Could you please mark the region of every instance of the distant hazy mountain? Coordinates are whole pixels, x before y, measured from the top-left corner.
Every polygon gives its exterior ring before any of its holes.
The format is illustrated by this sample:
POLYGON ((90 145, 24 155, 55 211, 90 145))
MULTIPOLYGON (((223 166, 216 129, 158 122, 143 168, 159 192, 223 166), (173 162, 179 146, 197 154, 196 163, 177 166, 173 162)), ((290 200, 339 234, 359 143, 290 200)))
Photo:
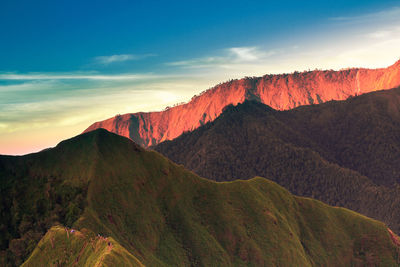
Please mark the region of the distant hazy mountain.
POLYGON ((218 85, 193 98, 189 103, 177 106, 158 112, 138 113, 121 115, 102 121, 94 123, 85 132, 100 128, 104 128, 110 131, 129 138, 145 147, 155 145, 162 141, 174 139, 186 131, 192 130, 218 117, 226 105, 241 103, 246 100, 255 100, 279 110, 287 110, 298 106, 325 102, 331 100, 343 100, 349 97, 373 91, 394 88, 400 85, 400 61, 389 67, 382 69, 359 69, 355 68, 338 71, 322 71, 318 70, 299 73, 275 75, 266 75, 262 77, 246 78, 239 80, 235 80, 218 85))
POLYGON ((343 208, 334 208, 315 200, 293 196, 287 190, 264 178, 255 178, 250 180, 219 183, 201 178, 168 160, 156 152, 146 151, 127 139, 100 129, 62 142, 53 149, 20 157, 0 156, 1 213, 0 224, 1 267, 11 263, 19 264, 30 255, 24 266, 140 266, 144 264, 150 266, 266 266, 397 266, 399 257, 399 240, 384 224, 343 208), (48 230, 53 224, 61 223, 48 230))
POLYGON ((183 165, 201 176, 220 181, 227 181, 237 179, 248 179, 257 175, 266 177, 285 187, 294 194, 316 198, 332 205, 343 206, 385 222, 399 234, 400 230, 400 88, 366 94, 343 101, 333 101, 318 105, 303 106, 289 111, 277 111, 261 103, 252 101, 234 106, 228 106, 222 115, 212 122, 192 132, 186 133, 176 139, 159 144, 155 149, 174 161, 183 165))

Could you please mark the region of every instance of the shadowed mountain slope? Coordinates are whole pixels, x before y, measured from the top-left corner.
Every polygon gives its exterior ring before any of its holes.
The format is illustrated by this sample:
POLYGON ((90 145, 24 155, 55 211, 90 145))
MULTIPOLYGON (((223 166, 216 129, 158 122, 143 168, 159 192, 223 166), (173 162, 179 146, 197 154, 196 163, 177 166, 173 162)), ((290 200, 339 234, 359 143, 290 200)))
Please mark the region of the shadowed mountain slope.
POLYGON ((305 106, 287 111, 277 111, 260 103, 251 101, 235 106, 229 106, 221 116, 214 121, 192 132, 186 133, 176 139, 159 144, 155 149, 174 161, 181 164, 202 176, 219 181, 226 181, 236 179, 248 179, 257 175, 269 178, 298 195, 313 197, 333 205, 343 206, 388 223, 396 232, 400 232, 400 189, 399 185, 400 167, 400 88, 361 95, 344 101, 334 101, 318 105, 305 106))
POLYGON ((256 77, 230 81, 216 86, 195 97, 188 103, 177 106, 158 112, 137 113, 121 115, 95 123, 84 131, 87 132, 99 128, 103 128, 131 139, 145 147, 155 145, 163 141, 174 139, 186 131, 190 131, 218 117, 227 105, 241 103, 246 100, 255 100, 279 110, 285 110, 304 105, 320 103, 332 100, 343 100, 349 97, 373 91, 392 88, 400 86, 400 60, 388 68, 376 69, 349 69, 338 71, 321 71, 317 70, 299 73, 274 75, 266 75, 262 77, 256 77))
POLYGON ((267 264, 273 266, 363 266, 368 265, 397 266, 399 258, 398 237, 389 231, 384 224, 343 208, 334 208, 315 200, 293 196, 287 190, 264 178, 254 178, 250 180, 218 183, 201 178, 168 160, 156 152, 145 151, 128 139, 102 130, 97 130, 62 142, 56 148, 35 154, 19 157, 0 157, 1 188, 2 198, 10 206, 1 205, 1 249, 5 249, 9 240, 14 243, 6 254, 10 257, 24 241, 31 242, 26 235, 34 233, 43 236, 36 229, 38 221, 45 221, 43 229, 56 222, 69 224, 75 231, 59 226, 51 228, 36 247, 24 266, 35 266, 61 263, 67 265, 98 264, 104 266, 128 265, 133 266, 143 264, 151 266, 261 266, 267 264), (24 223, 32 213, 31 225, 24 223), (72 203, 80 208, 75 212, 72 203), (68 199, 66 207, 63 198, 68 199))

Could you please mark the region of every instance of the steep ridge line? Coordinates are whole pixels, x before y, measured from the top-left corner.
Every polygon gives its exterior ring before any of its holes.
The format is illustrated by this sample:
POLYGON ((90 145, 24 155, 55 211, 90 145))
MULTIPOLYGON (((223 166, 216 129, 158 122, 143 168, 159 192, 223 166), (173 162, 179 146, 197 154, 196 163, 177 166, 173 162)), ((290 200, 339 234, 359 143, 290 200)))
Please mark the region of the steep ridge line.
POLYGON ((331 100, 343 100, 355 95, 378 90, 395 88, 400 85, 400 60, 393 65, 386 68, 376 69, 346 69, 338 71, 328 70, 323 71, 319 70, 302 72, 295 72, 291 74, 267 75, 260 77, 245 78, 220 84, 192 98, 190 102, 157 112, 143 112, 121 115, 102 121, 94 123, 83 132, 91 131, 98 128, 103 128, 131 139, 145 147, 155 145, 163 141, 173 139, 185 132, 193 130, 206 123, 212 121, 220 115, 225 106, 244 102, 246 100, 255 100, 279 110, 287 110, 298 106, 325 102, 331 100))

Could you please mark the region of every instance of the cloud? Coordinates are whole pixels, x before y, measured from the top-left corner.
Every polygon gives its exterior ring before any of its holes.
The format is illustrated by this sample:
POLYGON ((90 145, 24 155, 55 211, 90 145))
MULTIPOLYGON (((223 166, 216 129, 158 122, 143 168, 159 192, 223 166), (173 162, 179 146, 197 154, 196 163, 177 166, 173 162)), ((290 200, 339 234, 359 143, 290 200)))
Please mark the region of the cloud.
POLYGON ((366 37, 374 39, 381 39, 385 38, 390 37, 390 36, 392 33, 392 31, 386 30, 381 30, 377 31, 366 34, 366 37))
POLYGON ((171 66, 177 66, 195 68, 201 68, 208 67, 213 65, 220 64, 224 63, 227 59, 223 57, 214 57, 210 56, 208 57, 198 58, 187 60, 171 62, 166 63, 166 65, 171 66))
POLYGON ((235 47, 227 49, 234 60, 234 61, 239 62, 243 62, 256 61, 263 60, 275 54, 276 52, 272 50, 270 51, 264 51, 257 47, 235 47))
POLYGON ((179 75, 159 79, 150 79, 143 81, 115 82, 108 83, 89 81, 84 83, 72 81, 59 80, 47 80, 29 81, 19 84, 0 85, 0 154, 25 154, 29 152, 38 151, 57 144, 61 140, 69 138, 80 133, 94 122, 128 112, 151 111, 157 111, 179 102, 188 101, 195 94, 216 83, 218 81, 210 81, 209 77, 202 79, 185 75, 179 75))
POLYGON ((188 73, 201 73, 208 76, 215 75, 226 79, 277 73, 287 73, 317 68, 328 69, 339 69, 349 67, 365 67, 372 68, 385 67, 394 63, 400 55, 399 49, 400 45, 400 7, 392 7, 392 8, 364 14, 344 17, 329 18, 326 24, 322 24, 323 30, 316 26, 316 31, 309 29, 302 36, 295 39, 295 43, 281 43, 279 47, 267 47, 268 43, 260 43, 250 46, 231 47, 197 58, 193 58, 167 63, 168 66, 175 66, 188 73))
POLYGON ((160 110, 169 105, 190 99, 196 89, 201 90, 210 84, 199 79, 189 78, 185 75, 168 76, 166 75, 159 79, 150 78, 142 81, 132 81, 124 82, 114 81, 110 83, 97 83, 93 81, 82 83, 78 81, 52 80, 41 80, 25 81, 15 84, 0 85, 0 134, 25 131, 31 128, 46 127, 50 125, 54 127, 77 124, 84 121, 89 125, 94 121, 110 117, 118 113, 123 113, 139 111, 160 110))
POLYGON ((24 74, 14 73, 0 73, 0 80, 136 80, 161 77, 159 75, 147 74, 122 74, 114 75, 98 74, 91 72, 89 73, 28 73, 24 74))
POLYGON ((136 55, 132 54, 122 54, 118 55, 104 56, 99 56, 94 58, 95 63, 103 65, 108 65, 114 63, 124 62, 127 61, 138 60, 154 56, 156 55, 152 54, 136 55))
POLYGON ((382 21, 389 22, 387 21, 399 20, 400 16, 400 7, 392 7, 392 8, 379 11, 360 15, 351 16, 347 16, 333 17, 328 20, 339 22, 350 24, 357 23, 374 23, 382 21))
POLYGON ((236 57, 238 59, 236 60, 245 61, 253 61, 259 59, 258 52, 256 47, 235 47, 229 49, 230 53, 236 57))
POLYGON ((176 66, 188 68, 198 68, 221 67, 226 66, 232 64, 255 63, 264 61, 278 52, 274 50, 264 50, 255 46, 251 47, 235 47, 227 48, 222 51, 221 55, 215 56, 209 56, 180 61, 170 62, 166 63, 166 65, 171 66, 176 66))

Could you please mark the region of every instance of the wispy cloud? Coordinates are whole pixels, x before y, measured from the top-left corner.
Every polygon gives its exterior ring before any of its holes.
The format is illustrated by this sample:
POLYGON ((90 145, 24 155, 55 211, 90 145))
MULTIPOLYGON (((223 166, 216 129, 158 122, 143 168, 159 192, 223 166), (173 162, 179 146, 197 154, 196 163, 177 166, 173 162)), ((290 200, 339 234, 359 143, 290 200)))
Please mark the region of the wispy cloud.
MULTIPOLYGON (((72 127, 76 134, 83 130, 89 125, 95 121, 113 116, 118 113, 122 114, 127 112, 158 110, 178 102, 187 101, 192 96, 194 89, 200 90, 207 87, 202 81, 196 82, 185 77, 179 79, 165 80, 156 80, 152 79, 144 83, 113 83, 109 86, 99 87, 92 83, 85 84, 67 83, 60 81, 35 81, 18 84, 0 86, 0 148, 2 137, 33 130, 46 129, 50 132, 58 132, 62 129, 66 130, 66 127, 72 127)), ((71 128, 66 131, 71 132, 71 128)))
POLYGON ((346 67, 364 67, 375 68, 388 66, 396 61, 400 55, 399 49, 400 45, 400 7, 392 7, 392 8, 364 14, 351 16, 329 18, 325 26, 326 30, 319 32, 308 31, 300 38, 295 39, 296 43, 283 43, 278 47, 267 47, 267 43, 250 46, 231 47, 197 58, 191 58, 184 60, 166 63, 170 66, 175 66, 189 73, 202 72, 206 75, 217 75, 228 78, 237 78, 245 76, 256 76, 268 73, 277 73, 308 70, 317 68, 330 69, 340 69, 346 67))
POLYGON ((381 39, 385 38, 390 37, 390 36, 392 33, 392 31, 388 30, 380 30, 376 31, 366 34, 366 37, 374 39, 381 39))
MULTIPOLYGON (((210 81, 206 79, 198 79, 184 75, 179 78, 142 81, 125 83, 113 82, 104 87, 98 86, 105 83, 75 83, 63 81, 29 81, 25 83, 0 86, 0 154, 25 154, 29 152, 36 151, 55 145, 60 141, 80 133, 94 122, 120 114, 131 112, 160 110, 175 103, 189 100, 192 96, 210 85, 210 81)), ((216 83, 212 80, 211 84, 216 83)))
POLYGON ((229 52, 232 59, 237 62, 247 62, 264 60, 269 57, 277 53, 273 50, 267 51, 261 50, 260 48, 256 47, 233 47, 226 50, 229 52))
POLYGON ((28 73, 24 74, 16 73, 0 73, 0 80, 137 80, 144 79, 161 77, 161 75, 147 74, 122 74, 112 75, 98 74, 92 72, 88 73, 28 73))
POLYGON ((188 60, 177 61, 171 62, 166 63, 166 65, 171 66, 177 66, 195 68, 200 68, 207 67, 212 65, 219 64, 224 62, 224 58, 223 57, 219 57, 207 56, 209 57, 196 58, 188 60))
POLYGON ((218 66, 222 67, 231 64, 255 63, 264 61, 278 52, 274 50, 264 50, 258 47, 254 46, 252 47, 235 47, 229 48, 222 50, 221 55, 215 56, 208 56, 186 60, 166 63, 167 65, 172 66, 178 66, 188 68, 204 68, 218 66))
POLYGON ((333 21, 352 24, 353 23, 367 23, 383 21, 399 20, 400 16, 400 7, 392 7, 392 8, 379 11, 360 15, 350 16, 345 16, 333 17, 329 19, 333 21))
POLYGON ((139 60, 150 57, 155 56, 154 54, 145 54, 141 55, 129 54, 118 54, 120 55, 103 56, 99 56, 94 58, 94 62, 98 64, 104 65, 108 65, 114 63, 123 62, 128 61, 139 60))

